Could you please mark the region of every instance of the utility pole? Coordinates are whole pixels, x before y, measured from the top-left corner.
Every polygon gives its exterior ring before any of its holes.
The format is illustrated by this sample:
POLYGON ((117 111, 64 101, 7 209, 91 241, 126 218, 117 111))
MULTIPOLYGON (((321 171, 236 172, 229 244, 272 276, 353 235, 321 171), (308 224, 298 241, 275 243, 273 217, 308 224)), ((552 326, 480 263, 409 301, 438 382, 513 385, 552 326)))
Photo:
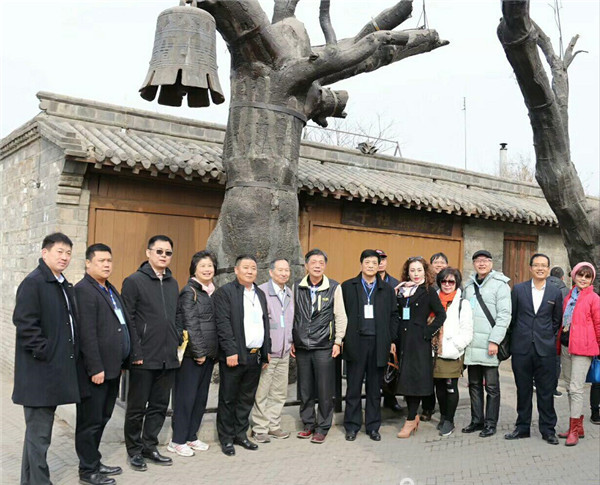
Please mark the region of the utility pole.
POLYGON ((467 169, 467 116, 466 97, 463 97, 463 107, 462 109, 464 117, 464 167, 466 171, 467 169))

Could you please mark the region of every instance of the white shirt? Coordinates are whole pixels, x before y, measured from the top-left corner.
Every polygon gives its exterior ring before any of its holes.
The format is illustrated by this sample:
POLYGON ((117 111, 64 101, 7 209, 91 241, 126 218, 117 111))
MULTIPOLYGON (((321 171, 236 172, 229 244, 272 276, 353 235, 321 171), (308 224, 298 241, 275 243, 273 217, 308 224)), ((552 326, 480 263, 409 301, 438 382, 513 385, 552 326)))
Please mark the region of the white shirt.
POLYGON ((71 306, 66 292, 63 286, 62 285, 65 279, 63 274, 62 273, 58 276, 54 275, 57 280, 60 284, 61 285, 61 289, 65 298, 68 310, 69 316, 69 320, 71 333, 73 342, 74 342, 74 336, 73 319, 71 313, 71 306))
POLYGON ((244 319, 244 329, 246 345, 247 348, 258 348, 262 347, 264 340, 263 314, 260 302, 255 290, 254 284, 251 289, 244 288, 243 297, 244 319))
POLYGON ((534 312, 537 313, 540 306, 543 300, 543 296, 545 291, 546 283, 544 283, 544 286, 540 289, 538 290, 535 286, 533 279, 532 282, 532 296, 534 312))

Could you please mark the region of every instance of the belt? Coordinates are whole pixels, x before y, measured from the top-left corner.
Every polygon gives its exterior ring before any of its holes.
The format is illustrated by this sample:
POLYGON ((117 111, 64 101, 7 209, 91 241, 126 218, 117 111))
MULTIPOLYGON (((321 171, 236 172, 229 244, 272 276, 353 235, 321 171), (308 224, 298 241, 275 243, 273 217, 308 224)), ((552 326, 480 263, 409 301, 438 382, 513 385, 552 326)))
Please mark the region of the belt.
POLYGON ((262 349, 258 348, 247 348, 247 350, 250 354, 254 354, 259 352, 262 349))

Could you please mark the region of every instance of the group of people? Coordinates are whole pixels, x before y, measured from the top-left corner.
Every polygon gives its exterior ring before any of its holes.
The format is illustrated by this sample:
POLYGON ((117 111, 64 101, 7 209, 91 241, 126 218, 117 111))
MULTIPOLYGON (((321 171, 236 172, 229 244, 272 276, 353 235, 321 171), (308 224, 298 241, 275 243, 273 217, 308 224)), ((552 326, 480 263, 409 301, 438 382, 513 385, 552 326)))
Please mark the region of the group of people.
MULTIPOLYGON (((439 434, 448 437, 455 429, 454 418, 459 399, 458 380, 467 368, 472 421, 461 432, 487 437, 495 434, 500 410, 499 349, 509 332, 517 394, 516 428, 505 439, 529 438, 535 382, 542 439, 558 445, 553 397, 557 387, 557 352, 569 395, 570 422, 565 444, 574 445, 584 435, 582 410, 585 375, 593 356, 600 354, 600 298, 593 292, 594 266, 583 261, 572 269, 573 288, 563 297, 559 276, 549 280, 550 258, 540 253, 530 257, 531 279, 510 289, 508 277, 494 270, 492 254, 484 249, 473 253, 474 274, 463 286, 461 271, 448 266, 448 258, 441 252, 428 259, 413 256, 403 264, 400 281, 387 274, 387 254, 382 250, 365 249, 359 257, 360 273, 341 284, 326 276, 327 254, 314 248, 305 255, 306 276, 291 285, 291 263, 283 257, 270 262, 268 281, 257 286, 258 264, 254 255, 239 255, 234 266, 235 280, 216 288, 213 280, 217 270, 216 256, 205 250, 192 255, 188 281, 181 291, 169 268, 175 247, 169 236, 157 235, 148 240, 145 262, 123 282, 121 295, 109 281, 113 266, 111 247, 97 242, 86 249, 86 275, 73 287, 62 274, 70 262, 73 242, 60 232, 45 237, 39 266, 23 280, 17 291, 13 320, 17 330, 13 402, 24 407, 26 428, 20 483, 50 484, 47 457, 56 405, 78 403, 75 440, 81 484, 112 485, 122 468, 101 463, 99 444, 114 407, 123 369, 129 369, 124 433, 129 465, 136 471, 147 471, 147 462, 169 467, 173 459, 158 452, 158 438, 172 396, 172 438, 166 450, 187 458, 210 447, 198 438, 215 363, 219 365, 217 432, 223 454, 235 456, 236 446, 255 451, 259 444, 291 436, 280 424, 287 393, 290 356, 296 359, 302 429, 295 436, 321 445, 325 440, 333 422, 335 386, 335 359, 340 356, 346 361, 345 440, 354 441, 363 426, 370 440, 380 441, 382 379, 391 354, 398 359, 396 387, 384 394, 384 405, 398 411, 397 394, 405 397, 408 415, 397 437, 408 438, 417 431, 420 421, 430 421, 437 401, 440 409, 439 434), (366 395, 364 418, 362 408, 363 381, 366 395)), ((591 392, 592 422, 599 424, 600 387, 591 392)))

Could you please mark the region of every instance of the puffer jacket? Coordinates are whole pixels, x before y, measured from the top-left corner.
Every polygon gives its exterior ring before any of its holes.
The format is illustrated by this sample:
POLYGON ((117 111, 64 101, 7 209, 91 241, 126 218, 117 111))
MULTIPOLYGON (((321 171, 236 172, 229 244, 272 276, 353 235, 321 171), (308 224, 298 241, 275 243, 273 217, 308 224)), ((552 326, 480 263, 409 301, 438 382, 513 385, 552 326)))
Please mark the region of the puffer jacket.
POLYGON ((190 357, 196 359, 207 357, 217 359, 218 343, 214 307, 212 299, 202 288, 201 284, 197 281, 191 278, 182 290, 179 296, 177 309, 176 322, 179 334, 187 329, 189 342, 184 353, 184 357, 190 357))
POLYGON ((490 342, 500 344, 504 338, 512 317, 511 289, 507 282, 511 280, 500 272, 492 270, 486 277, 480 286, 480 293, 496 324, 493 328, 480 306, 474 291, 476 274, 473 274, 465 285, 464 294, 466 299, 470 302, 473 313, 473 338, 465 352, 465 365, 480 365, 497 367, 500 363, 496 355, 488 355, 488 347, 490 342))
MULTIPOLYGON (((569 335, 569 343, 568 350, 570 355, 589 356, 596 356, 600 354, 600 298, 594 291, 593 286, 589 286, 580 292, 573 312, 569 335)), ((572 289, 564 300, 563 305, 563 313, 571 297, 572 289)), ((560 331, 557 340, 557 349, 560 353, 560 331)))
POLYGON ((471 307, 468 301, 462 300, 462 291, 458 289, 452 302, 448 307, 446 314, 446 319, 443 325, 441 353, 438 353, 438 357, 451 360, 455 360, 461 357, 464 353, 466 348, 471 342, 473 338, 473 316, 471 307))
POLYGON ((341 346, 346 331, 347 321, 342 292, 339 283, 324 276, 321 284, 318 288, 316 303, 312 305, 310 287, 307 276, 296 283, 294 288, 295 306, 293 334, 294 347, 307 350, 328 349, 333 347, 334 343, 341 346))

